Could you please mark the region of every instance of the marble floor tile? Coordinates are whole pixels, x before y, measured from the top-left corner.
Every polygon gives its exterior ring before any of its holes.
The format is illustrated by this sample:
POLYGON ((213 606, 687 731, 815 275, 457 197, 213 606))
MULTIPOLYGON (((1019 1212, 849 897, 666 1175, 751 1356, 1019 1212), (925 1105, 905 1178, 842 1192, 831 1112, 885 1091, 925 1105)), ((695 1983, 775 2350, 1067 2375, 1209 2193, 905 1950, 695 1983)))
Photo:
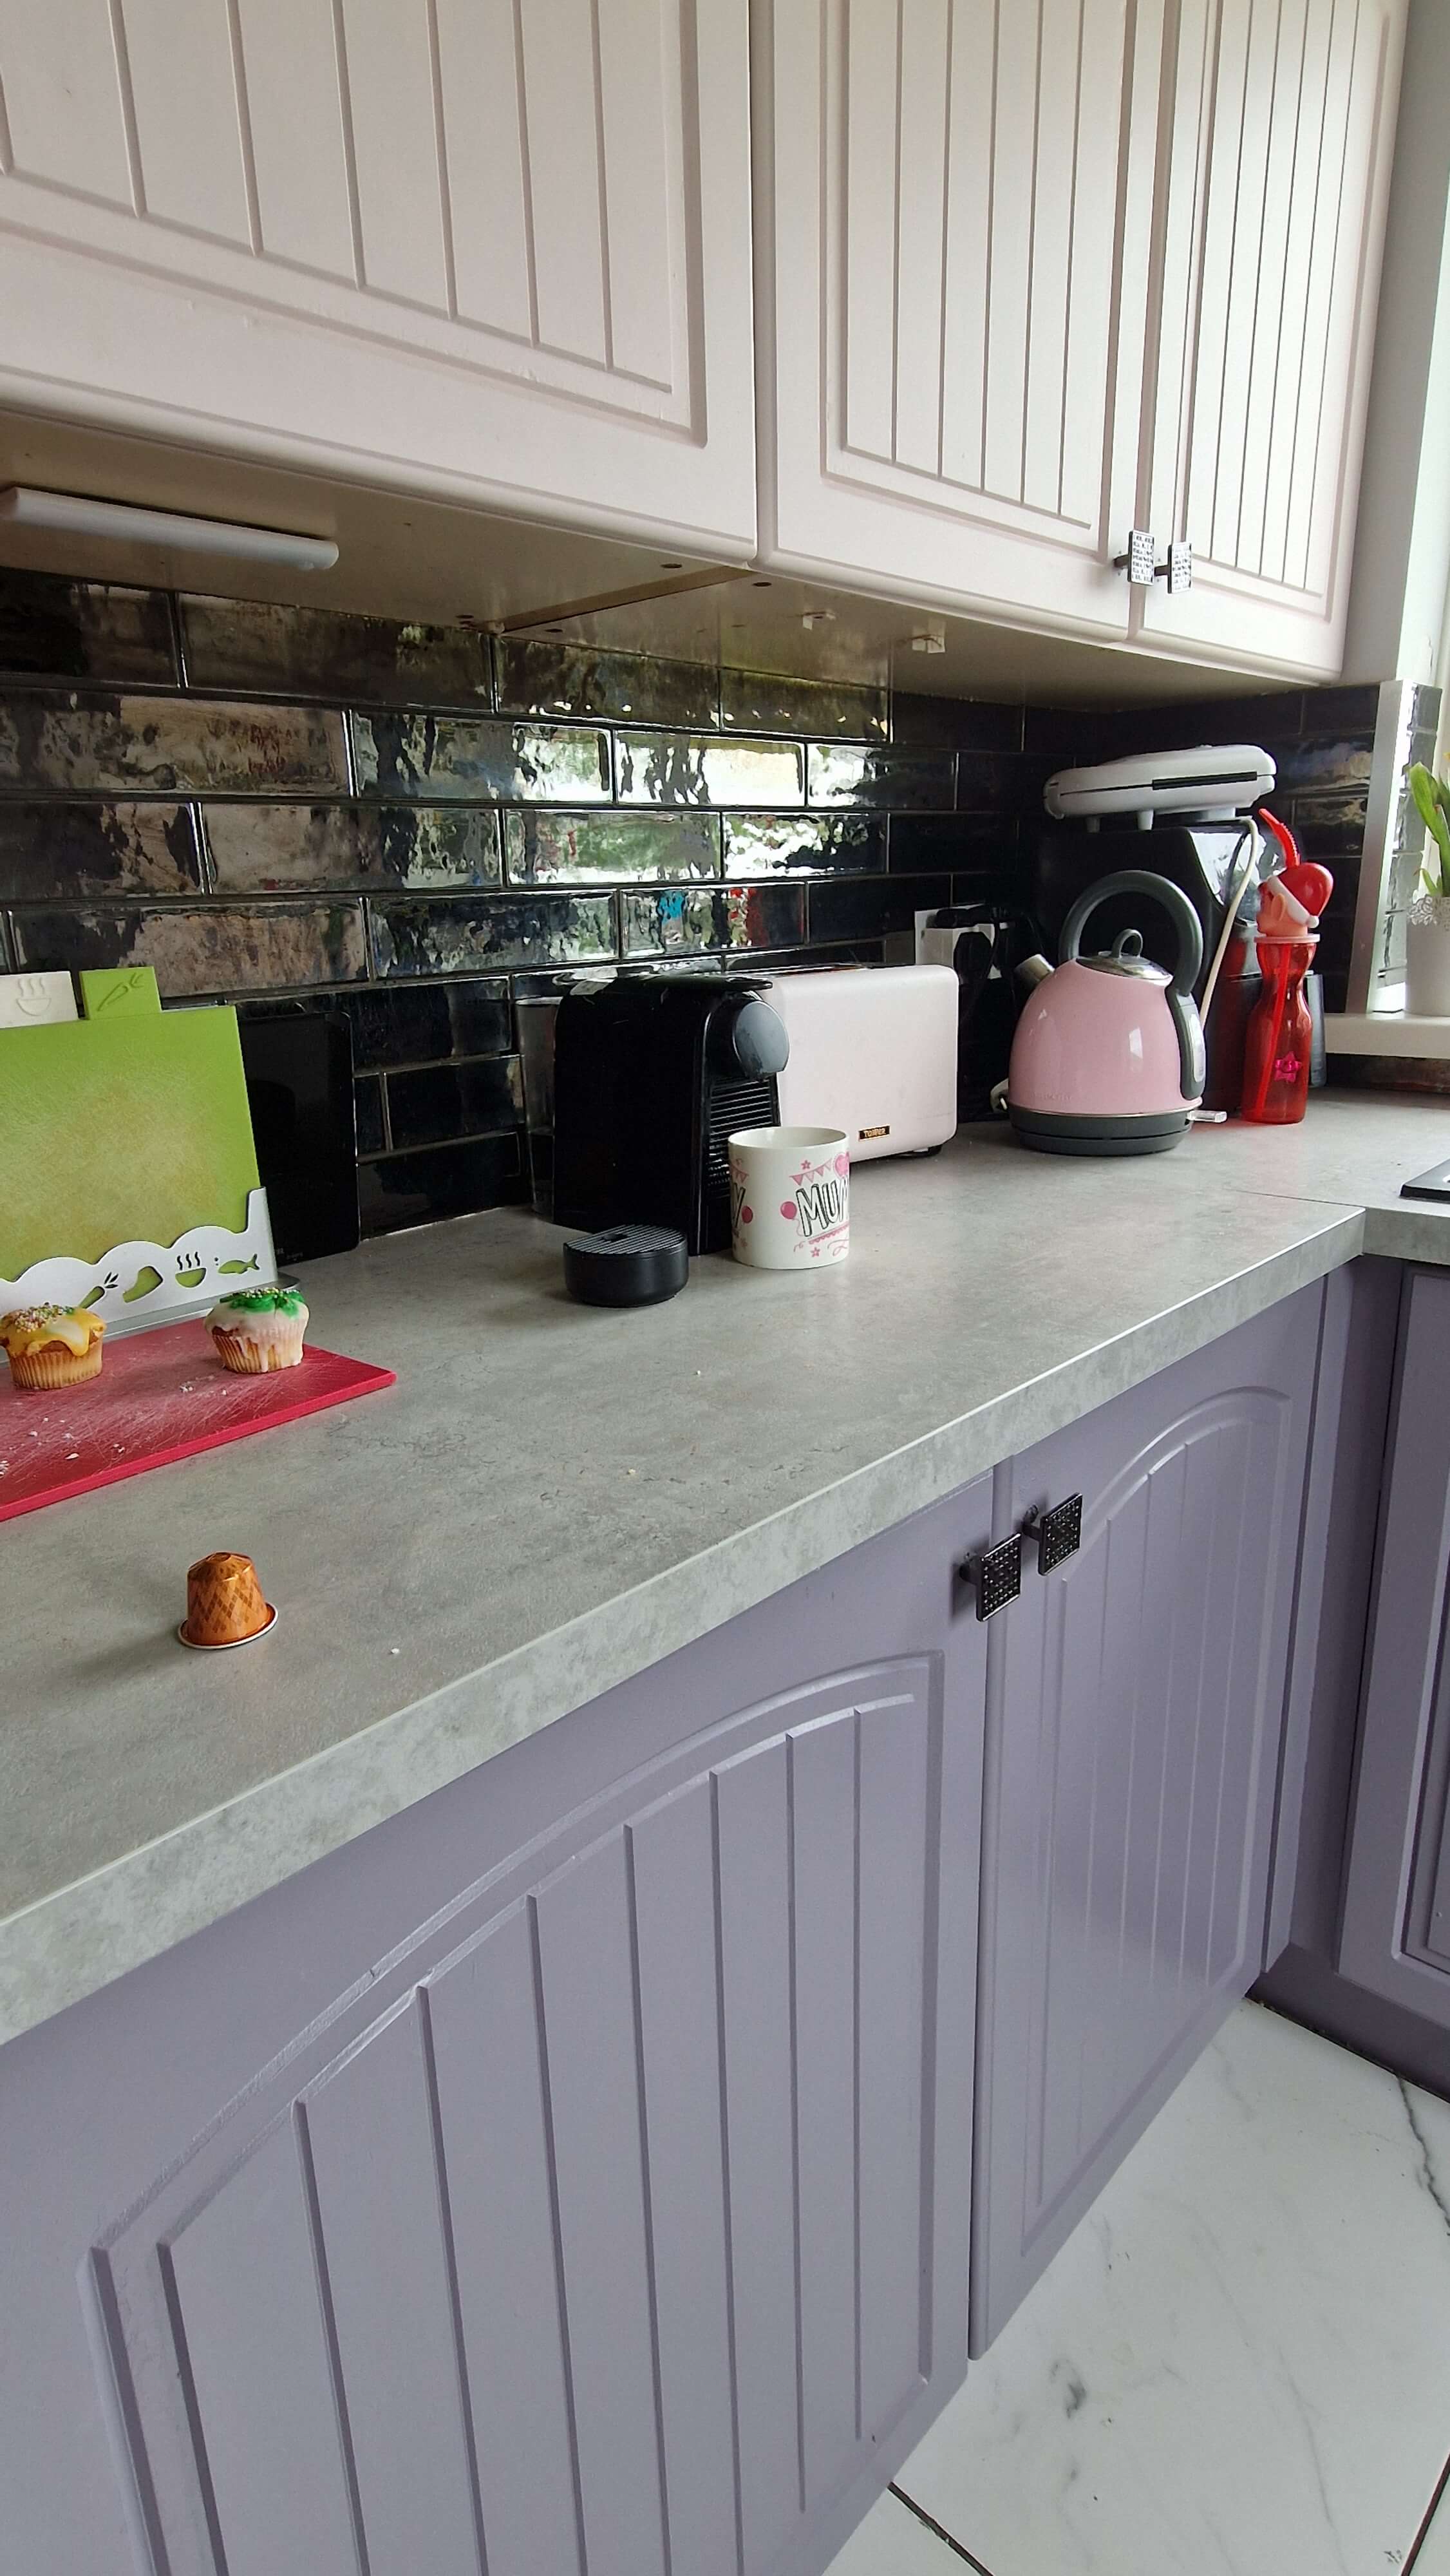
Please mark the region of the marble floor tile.
MULTIPOLYGON (((1254 2005, 1238 2010, 896 2481, 994 2576, 1360 2576, 1381 2576, 1404 2565, 1450 2447, 1450 2107, 1254 2005)), ((1417 2576, 1450 2576, 1450 2526, 1422 2553, 1417 2576)))
POLYGON ((831 2565, 827 2576, 971 2576, 967 2562, 926 2527, 894 2494, 884 2494, 831 2565))

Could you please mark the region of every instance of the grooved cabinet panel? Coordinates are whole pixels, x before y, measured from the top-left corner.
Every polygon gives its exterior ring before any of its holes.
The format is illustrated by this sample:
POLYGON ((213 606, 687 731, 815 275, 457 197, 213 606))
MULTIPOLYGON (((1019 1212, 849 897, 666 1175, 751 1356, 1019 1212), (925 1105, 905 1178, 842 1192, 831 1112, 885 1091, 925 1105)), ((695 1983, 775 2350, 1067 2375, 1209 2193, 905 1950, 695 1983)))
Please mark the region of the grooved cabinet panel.
POLYGON ((910 1585, 935 1599, 938 1638, 966 1619, 949 1699, 941 1643, 790 1690, 691 1735, 522 1846, 284 2049, 90 2258, 102 2332, 134 2436, 143 2510, 173 2576, 275 2576, 281 2567, 429 2576, 584 2576, 751 2576, 823 2566, 854 2490, 863 2510, 892 2436, 965 2365, 965 2190, 983 1649, 955 1596, 941 1506, 918 1522, 910 1585))
POLYGON ((1450 1398, 1443 1361, 1450 1314, 1450 1282, 1432 1271, 1411 1271, 1402 1314, 1360 1741, 1337 1965, 1354 1983, 1450 2032, 1450 1398))
POLYGON ((1189 592, 1140 594, 1135 616, 1144 639, 1234 649, 1316 670, 1340 665, 1406 0, 1175 0, 1165 33, 1165 149, 1161 167, 1162 303, 1149 405, 1147 524, 1160 542, 1185 535, 1194 545, 1194 584, 1189 592))
POLYGON ((1042 1579, 1027 1548, 1022 1600, 999 1621, 990 1717, 984 1883, 984 2020, 980 2040, 972 2302, 973 2350, 990 2342, 1222 2017, 1261 1972, 1295 1572, 1323 1296, 1313 1287, 999 1470, 999 1502, 1009 1525, 1077 1490, 1085 1496, 1081 1551, 1042 1579))
POLYGON ((565 0, 518 10, 511 0, 157 0, 73 0, 50 13, 9 0, 0 5, 0 83, 10 140, 0 119, 0 282, 7 318, 5 367, 62 415, 194 438, 199 420, 222 445, 323 466, 364 459, 391 481, 661 531, 748 553, 755 535, 746 0, 565 0))
POLYGON ((773 133, 775 347, 774 553, 783 564, 808 560, 1051 613, 1058 622, 1124 634, 1129 603, 1109 561, 1133 508, 1149 256, 1162 0, 1133 11, 1121 0, 804 0, 765 13, 756 56, 757 116, 773 133))

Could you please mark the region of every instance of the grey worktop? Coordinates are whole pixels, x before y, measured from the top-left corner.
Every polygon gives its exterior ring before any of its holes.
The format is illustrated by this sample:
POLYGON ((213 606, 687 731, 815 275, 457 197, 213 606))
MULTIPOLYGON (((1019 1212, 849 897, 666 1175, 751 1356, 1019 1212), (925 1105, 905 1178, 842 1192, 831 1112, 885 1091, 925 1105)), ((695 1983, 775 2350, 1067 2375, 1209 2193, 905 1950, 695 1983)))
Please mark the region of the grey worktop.
POLYGON ((968 1134, 938 1159, 867 1166, 854 1175, 850 1261, 809 1279, 698 1261, 682 1297, 632 1315, 579 1309, 561 1294, 558 1232, 508 1210, 384 1240, 305 1271, 317 1340, 397 1369, 397 1388, 0 1527, 0 2039, 38 2022, 479 1763, 1364 1250, 1450 1263, 1450 1215, 1396 1209, 1398 1180, 1450 1154, 1450 1107, 1348 1094, 1317 1099, 1299 1130, 1200 1129, 1170 1155, 1139 1162, 1069 1162, 1023 1154, 1002 1132, 968 1134), (219 1545, 251 1552, 281 1616, 265 1643, 219 1659, 187 1655, 174 1640, 189 1560, 219 1545))

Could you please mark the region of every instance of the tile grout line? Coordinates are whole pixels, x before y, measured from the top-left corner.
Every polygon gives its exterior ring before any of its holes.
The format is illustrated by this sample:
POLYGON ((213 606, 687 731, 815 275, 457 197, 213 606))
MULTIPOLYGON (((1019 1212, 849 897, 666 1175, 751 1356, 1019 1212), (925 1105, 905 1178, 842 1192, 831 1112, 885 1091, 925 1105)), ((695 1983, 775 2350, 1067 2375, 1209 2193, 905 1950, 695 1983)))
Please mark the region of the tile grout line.
POLYGON ((900 2485, 893 2480, 887 2489, 914 2517, 972 2570, 975 2576, 991 2576, 991 2571, 980 2561, 923 2507, 910 2497, 900 2485))

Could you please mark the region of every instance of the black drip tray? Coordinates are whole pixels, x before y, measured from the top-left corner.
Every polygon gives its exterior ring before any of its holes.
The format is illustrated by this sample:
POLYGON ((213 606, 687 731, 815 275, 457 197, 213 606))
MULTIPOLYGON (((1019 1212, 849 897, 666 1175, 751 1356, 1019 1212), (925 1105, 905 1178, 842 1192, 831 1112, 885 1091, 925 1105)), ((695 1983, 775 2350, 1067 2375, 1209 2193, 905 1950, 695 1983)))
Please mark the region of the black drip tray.
POLYGON ((1450 1204, 1450 1159, 1402 1185, 1400 1196, 1450 1204))

